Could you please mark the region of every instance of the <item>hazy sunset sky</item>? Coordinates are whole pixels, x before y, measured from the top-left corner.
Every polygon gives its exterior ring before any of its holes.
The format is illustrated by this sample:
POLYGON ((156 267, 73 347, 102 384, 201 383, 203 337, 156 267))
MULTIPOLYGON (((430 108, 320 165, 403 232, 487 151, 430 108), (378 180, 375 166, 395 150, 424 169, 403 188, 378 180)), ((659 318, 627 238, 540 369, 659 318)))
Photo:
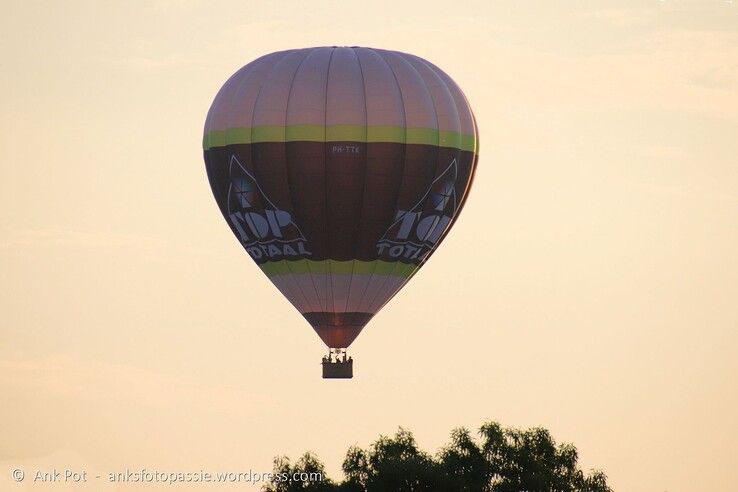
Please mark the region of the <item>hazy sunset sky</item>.
MULTIPOLYGON (((336 479, 346 449, 407 426, 424 449, 437 450, 457 425, 475 428, 488 418, 509 426, 548 428, 558 440, 576 444, 583 468, 602 468, 615 490, 632 492, 734 490, 738 478, 738 2, 715 1, 519 2, 280 2, 167 0, 147 2, 6 2, 0 21, 0 147, 0 490, 31 490, 31 482, 13 483, 9 470, 76 467, 100 474, 138 467, 175 471, 269 471, 274 455, 316 451, 336 479), (292 47, 357 45, 411 52, 448 71, 466 93, 479 124, 481 152, 474 188, 455 228, 425 268, 368 326, 351 348, 355 377, 350 381, 325 381, 319 376, 323 342, 245 254, 219 213, 206 178, 201 146, 204 118, 216 91, 235 70, 263 54, 292 47)), ((88 490, 145 490, 92 483, 88 490)), ((236 490, 232 485, 195 490, 236 490)))

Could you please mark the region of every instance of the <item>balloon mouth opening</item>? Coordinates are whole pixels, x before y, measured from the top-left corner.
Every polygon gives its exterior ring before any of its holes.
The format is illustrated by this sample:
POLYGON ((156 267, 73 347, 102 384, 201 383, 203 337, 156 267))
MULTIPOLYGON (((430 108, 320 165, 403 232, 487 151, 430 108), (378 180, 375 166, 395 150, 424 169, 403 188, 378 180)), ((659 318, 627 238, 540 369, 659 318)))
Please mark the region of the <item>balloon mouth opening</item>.
POLYGON ((327 347, 337 349, 343 349, 348 348, 355 339, 356 339, 363 328, 363 326, 334 326, 318 325, 313 327, 316 332, 327 347))
POLYGON ((324 343, 330 348, 345 348, 349 347, 372 317, 374 313, 350 312, 339 313, 323 312, 312 312, 302 314, 311 325, 324 343))

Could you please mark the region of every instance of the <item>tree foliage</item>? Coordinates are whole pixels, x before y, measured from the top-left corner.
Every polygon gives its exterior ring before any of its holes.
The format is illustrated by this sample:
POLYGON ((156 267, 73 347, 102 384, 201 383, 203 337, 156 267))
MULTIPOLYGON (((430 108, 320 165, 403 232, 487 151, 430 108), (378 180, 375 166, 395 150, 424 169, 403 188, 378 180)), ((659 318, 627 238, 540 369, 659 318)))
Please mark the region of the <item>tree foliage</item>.
POLYGON ((431 492, 611 492, 605 474, 595 470, 586 475, 578 466, 578 453, 573 445, 565 443, 557 445, 550 433, 541 427, 524 430, 501 427, 497 422, 487 422, 480 427, 477 439, 465 428, 453 429, 449 443, 434 456, 420 449, 411 432, 401 427, 393 437, 382 436, 367 449, 354 446, 349 448, 343 463, 344 480, 338 484, 326 478, 324 465, 312 453, 307 453, 293 465, 284 457, 275 460, 274 473, 292 477, 296 474, 320 473, 323 479, 301 480, 273 481, 264 487, 265 492, 315 491, 320 492, 431 492))

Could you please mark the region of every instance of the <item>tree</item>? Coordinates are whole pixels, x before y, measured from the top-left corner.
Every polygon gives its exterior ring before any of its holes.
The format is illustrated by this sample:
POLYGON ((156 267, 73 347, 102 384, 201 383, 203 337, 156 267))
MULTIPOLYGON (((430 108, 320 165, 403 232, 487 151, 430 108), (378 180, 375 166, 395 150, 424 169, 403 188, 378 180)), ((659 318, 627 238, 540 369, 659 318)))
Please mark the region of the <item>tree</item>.
POLYGON ((336 490, 335 485, 331 480, 327 478, 324 465, 314 454, 307 451, 293 466, 288 457, 282 456, 274 458, 273 476, 271 483, 265 486, 264 490, 271 492, 288 492, 301 491, 324 492, 332 492, 336 490))
POLYGON ((345 478, 343 482, 335 483, 326 478, 323 464, 313 455, 307 452, 293 467, 287 458, 275 459, 275 477, 314 472, 319 472, 323 480, 293 481, 273 481, 264 487, 265 492, 289 492, 301 490, 311 490, 319 492, 434 492, 438 491, 449 492, 611 492, 605 474, 595 470, 586 475, 578 466, 578 453, 574 446, 566 443, 558 445, 547 430, 540 428, 524 430, 501 427, 497 422, 487 422, 479 429, 479 439, 475 439, 466 428, 452 430, 450 442, 434 456, 418 448, 413 435, 401 427, 393 437, 382 436, 366 450, 356 446, 349 447, 342 467, 345 478))

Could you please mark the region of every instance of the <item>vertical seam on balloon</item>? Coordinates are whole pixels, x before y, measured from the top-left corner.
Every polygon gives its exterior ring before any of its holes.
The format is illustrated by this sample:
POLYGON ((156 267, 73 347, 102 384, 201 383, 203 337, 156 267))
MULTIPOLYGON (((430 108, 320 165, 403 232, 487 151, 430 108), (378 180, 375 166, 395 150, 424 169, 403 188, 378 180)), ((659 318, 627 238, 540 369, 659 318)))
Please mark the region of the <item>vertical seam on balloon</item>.
MULTIPOLYGON (((435 118, 435 125, 437 130, 436 135, 437 135, 436 154, 436 169, 438 169, 438 162, 440 158, 440 124, 438 116, 438 109, 436 105, 436 98, 423 77, 414 65, 409 61, 403 57, 397 57, 402 59, 417 75, 420 79, 426 91, 430 98, 433 107, 435 118)), ((429 200, 432 194, 430 192, 426 198, 426 202, 429 200)), ((444 170, 445 163, 440 166, 444 170)), ((459 122, 459 130, 460 128, 460 120, 459 122)))
MULTIPOLYGON (((476 168, 477 158, 476 149, 477 133, 476 124, 473 113, 467 99, 463 92, 453 80, 439 68, 422 59, 418 58, 420 62, 426 65, 440 80, 445 88, 451 96, 453 102, 456 107, 459 120, 459 129, 461 126, 461 120, 458 106, 448 83, 452 83, 455 87, 455 91, 460 95, 464 103, 464 107, 468 112, 472 122, 472 130, 475 140, 474 150, 472 152, 472 158, 471 167, 468 179, 463 191, 461 199, 456 209, 451 221, 436 243, 436 246, 424 258, 421 262, 418 268, 423 266, 448 234, 459 216, 468 195, 476 168)), ((457 148, 457 155, 460 161, 462 150, 457 148)))
MULTIPOLYGON (((418 58, 436 72, 449 90, 453 88, 452 93, 458 93, 462 100, 465 108, 468 112, 471 118, 472 129, 471 134, 466 133, 462 135, 470 135, 474 137, 474 144, 471 151, 478 155, 478 147, 479 143, 478 134, 478 126, 475 117, 468 99, 457 83, 447 74, 429 61, 418 58)), ((453 97, 454 101, 458 110, 459 106, 456 102, 456 97, 453 97)))
MULTIPOLYGON (((254 170, 255 175, 256 173, 256 169, 254 157, 253 132, 254 122, 258 103, 261 96, 263 87, 281 61, 285 60, 283 59, 278 61, 266 74, 259 84, 259 88, 253 104, 253 108, 251 116, 251 122, 249 132, 250 132, 249 145, 249 159, 254 170)), ((225 140, 226 146, 228 143, 227 134, 226 132, 225 140)))
MULTIPOLYGON (((378 50, 369 49, 370 52, 385 64, 394 81, 397 88, 397 94, 399 94, 402 108, 403 124, 405 135, 403 147, 403 159, 402 157, 403 169, 402 174, 404 174, 405 157, 405 149, 407 138, 407 123, 405 107, 401 89, 394 73, 389 65, 379 53, 378 50)), ((379 261, 374 262, 373 268, 358 304, 357 305, 357 310, 362 312, 364 311, 369 312, 369 305, 363 310, 360 309, 375 277, 379 261)), ((385 278, 383 285, 387 283, 387 276, 385 278)))
MULTIPOLYGON (((399 93, 402 107, 404 136, 402 166, 400 177, 400 190, 402 187, 402 183, 404 179, 407 156, 407 114, 402 89, 400 85, 395 72, 382 54, 383 50, 373 50, 379 58, 384 62, 392 75, 399 93)), ((385 279, 381 286, 374 295, 371 301, 367 306, 367 312, 376 299, 376 298, 384 288, 389 280, 393 275, 399 262, 395 262, 390 273, 385 275, 385 279)), ((376 271, 376 263, 370 281, 362 297, 360 304, 363 302, 372 280, 376 271)), ((395 198, 395 208, 399 195, 399 189, 398 191, 398 197, 395 198)), ((378 310, 375 310, 373 314, 377 314, 378 310)))
POLYGON ((479 141, 478 136, 478 129, 477 122, 468 100, 465 94, 454 80, 439 68, 435 67, 441 74, 447 88, 449 83, 453 85, 456 92, 460 95, 463 100, 465 108, 467 109, 471 117, 472 129, 472 133, 474 140, 473 153, 478 154, 477 149, 479 141))
MULTIPOLYGON (((290 82, 287 99, 285 107, 285 121, 284 125, 285 139, 284 143, 285 159, 285 165, 287 184, 290 200, 290 204, 293 214, 295 213, 295 207, 292 198, 292 186, 290 178, 290 161, 287 149, 288 142, 286 141, 287 123, 287 116, 289 113, 289 106, 295 80, 300 69, 311 53, 307 53, 302 59, 296 68, 290 82)), ((311 303, 297 279, 296 274, 291 268, 289 260, 285 260, 285 265, 290 273, 289 276, 292 281, 297 287, 305 300, 305 305, 301 313, 309 311, 311 303)), ((309 277, 316 293, 316 297, 322 309, 322 305, 311 273, 309 277)), ((310 271, 309 262, 308 263, 308 271, 310 271)))
MULTIPOLYGON (((230 82, 235 80, 236 76, 240 73, 247 67, 252 63, 240 68, 228 79, 224 85, 216 95, 214 102, 213 102, 206 118, 206 122, 205 135, 207 135, 207 130, 209 122, 211 118, 215 113, 215 104, 218 103, 218 107, 221 107, 223 103, 221 102, 219 97, 225 86, 230 82)), ((232 106, 233 101, 241 86, 244 82, 243 78, 237 82, 238 86, 229 99, 228 106, 232 106)), ((227 132, 224 135, 224 143, 223 148, 227 147, 229 144, 227 132)), ((232 184, 233 183, 229 183, 228 194, 226 200, 227 205, 230 199, 230 192, 232 184)), ((269 55, 265 56, 256 61, 261 60, 269 55)), ((226 130, 228 127, 228 122, 225 125, 226 130)), ((243 244, 239 239, 239 243, 243 246, 243 244)), ((204 149, 204 153, 205 152, 210 149, 204 149)), ((230 170, 230 163, 229 168, 230 170)), ((206 169, 207 171, 207 164, 206 169)))
MULTIPOLYGON (((460 210, 461 203, 455 211, 454 216, 441 237, 420 262, 401 283, 396 290, 382 305, 380 309, 393 299, 396 294, 401 290, 420 269, 441 243, 452 226, 455 218, 460 210)), ((456 108, 457 129, 459 134, 461 134, 461 122, 459 114, 459 109, 451 92, 442 77, 422 58, 410 55, 410 59, 416 61, 424 66, 439 82, 448 95, 450 101, 456 108)), ((436 99, 427 84, 424 77, 420 73, 411 61, 406 61, 417 72, 427 89, 432 101, 436 115, 436 123, 438 127, 438 144, 437 146, 440 150, 440 126, 436 104, 436 99)), ((459 161, 461 151, 457 150, 456 154, 457 166, 459 161)), ((466 194, 467 186, 464 190, 464 197, 466 194)))
MULTIPOLYGON (((254 102, 254 108, 252 112, 250 129, 251 137, 250 139, 251 143, 249 147, 250 149, 250 158, 255 174, 257 170, 256 163, 254 156, 253 131, 257 106, 262 94, 262 90, 265 84, 270 78, 279 64, 285 60, 285 58, 283 58, 275 64, 261 82, 257 95, 254 102)), ((300 293, 302 293, 304 299, 307 303, 307 299, 304 293, 301 289, 299 285, 293 277, 291 272, 290 277, 297 286, 300 293)), ((286 263, 287 268, 291 271, 288 261, 286 263)), ((302 64, 302 60, 298 67, 302 64)), ((294 208, 291 203, 291 208, 294 208)))
MULTIPOLYGON (((460 87, 444 72, 439 68, 427 61, 420 59, 422 61, 438 74, 448 89, 449 83, 453 84, 455 91, 461 95, 464 104, 464 108, 468 111, 471 117, 473 126, 473 135, 475 139, 475 145, 472 154, 472 158, 470 174, 461 200, 455 215, 444 234, 436 244, 440 244, 451 229, 462 210, 466 202, 473 181, 477 166, 478 156, 476 149, 478 138, 478 132, 475 118, 467 99, 460 87)), ((411 274, 406 281, 409 281, 419 270, 425 264, 424 260, 411 274)), ((458 105, 455 96, 453 99, 458 113, 460 109, 458 105)))
MULTIPOLYGON (((378 260, 377 262, 373 262, 373 266, 371 274, 369 274, 369 277, 363 292, 356 307, 356 311, 361 311, 361 307, 367 292, 371 285, 375 275, 378 264, 378 260)), ((378 58, 381 59, 379 55, 375 50, 371 49, 366 50, 371 53, 378 58)), ((369 106, 368 105, 368 101, 366 99, 366 84, 364 79, 363 81, 365 89, 365 105, 369 106)), ((398 92, 401 98, 401 93, 398 85, 398 92)), ((403 122, 404 120, 404 104, 403 106, 403 122)), ((367 147, 368 149, 369 142, 367 142, 367 147)), ((367 124, 368 122, 368 113, 367 115, 367 124)), ((367 127, 367 136, 368 134, 368 125, 367 127)), ((363 71, 362 73, 362 79, 363 77, 363 71)), ((364 310, 368 312, 368 309, 364 310)), ((359 58, 357 54, 357 59, 359 58)))
MULTIPOLYGON (((368 149, 368 108, 366 94, 366 88, 364 78, 363 69, 358 55, 352 47, 351 51, 355 58, 358 66, 362 87, 365 112, 364 110, 365 122, 364 127, 365 139, 364 137, 365 145, 363 157, 364 167, 364 176, 360 204, 359 217, 357 221, 356 230, 354 237, 352 250, 353 258, 351 275, 349 279, 349 286, 346 299, 345 312, 348 312, 351 295, 351 290, 353 283, 355 268, 357 261, 357 249, 358 237, 361 230, 361 224, 364 214, 364 201, 366 186, 368 167, 368 159, 367 155, 368 149)), ((354 311, 359 310, 357 305, 354 311)))
MULTIPOLYGON (((249 73, 245 73, 244 75, 238 83, 236 88, 232 96, 230 101, 229 106, 232 107, 237 99, 237 97, 240 93, 242 88, 246 83, 252 79, 253 75, 253 72, 249 73), (250 74, 252 77, 249 77, 250 74)), ((228 139, 228 135, 227 130, 236 127, 233 115, 230 115, 225 127, 226 132, 224 136, 224 143, 229 146, 231 143, 228 139)), ((265 62, 272 56, 266 55, 260 59, 260 63, 257 64, 254 62, 253 70, 260 66, 265 62)), ((252 110, 252 122, 253 120, 253 108, 252 110)))
MULTIPOLYGON (((228 79, 223 85, 216 95, 206 117, 205 128, 205 137, 209 136, 208 135, 208 129, 215 114, 222 104, 220 96, 222 92, 223 94, 225 88, 240 72, 246 68, 246 66, 240 68, 232 75, 228 79)), ((227 139, 225 142, 227 146, 227 139)))
MULTIPOLYGON (((464 199, 459 206, 459 212, 464 204, 476 172, 479 153, 479 137, 478 139, 479 132, 476 118, 467 97, 463 91, 454 80, 439 68, 426 61, 424 62, 435 68, 448 88, 450 83, 457 94, 460 96, 464 104, 464 107, 468 112, 471 119, 472 127, 472 135, 474 138, 474 144, 472 150, 473 155, 472 162, 472 167, 469 181, 465 190, 464 199)), ((453 101, 457 101, 455 97, 453 101)))
MULTIPOLYGON (((373 267, 363 292, 356 307, 356 311, 361 311, 361 307, 367 292, 372 284, 378 265, 378 261, 373 263, 373 267)), ((379 59, 381 59, 381 57, 375 50, 371 49, 366 49, 371 53, 379 59)), ((363 70, 362 73, 362 79, 364 84, 365 90, 365 105, 368 106, 368 103, 366 97, 366 82, 363 78, 363 70)), ((399 94, 402 101, 401 93, 398 85, 397 88, 399 94)), ((405 118, 404 111, 404 104, 403 107, 403 123, 405 118)), ((367 141, 367 150, 370 143, 367 141)), ((366 130, 368 136, 368 124, 366 130)), ((368 112, 367 114, 367 124, 368 122, 368 112)), ((359 59, 358 54, 356 59, 359 59)), ((363 310, 368 312, 368 309, 363 310)), ((395 81, 396 85, 398 83, 395 81)), ((366 174, 365 177, 366 180, 366 174)))
MULTIPOLYGON (((245 77, 238 81, 233 83, 236 86, 227 103, 227 107, 230 109, 232 107, 239 89, 246 82, 242 79, 247 78, 245 77)), ((231 121, 233 119, 232 114, 228 114, 226 118, 225 117, 224 127, 226 131, 224 133, 224 138, 223 142, 225 147, 232 143, 229 141, 227 129, 230 127, 231 121)))
POLYGON ((473 152, 469 179, 466 187, 464 195, 458 209, 457 216, 459 215, 466 202, 469 193, 476 173, 479 156, 478 150, 479 150, 478 128, 476 118, 466 97, 462 90, 457 87, 457 89, 461 95, 471 118, 474 140, 473 152))
MULTIPOLYGON (((450 102, 456 111, 457 133, 462 134, 461 123, 458 108, 451 92, 445 82, 433 68, 424 60, 416 56, 410 55, 410 59, 416 61, 426 68, 431 75, 431 76, 436 78, 440 85, 446 93, 450 102)), ((456 149, 457 174, 458 172, 458 163, 460 160, 461 150, 454 147, 448 147, 456 149)), ((438 114, 436 103, 436 99, 433 95, 433 92, 429 89, 436 113, 437 116, 438 114)), ((426 257, 433 253, 433 252, 442 241, 442 239, 439 239, 426 257)), ((440 122, 439 125, 439 131, 438 146, 440 150, 440 122)), ((428 233, 432 234, 439 223, 428 233)), ((417 68, 410 62, 413 67, 417 72, 417 68)), ((450 224, 446 228, 447 232, 450 228, 450 224)), ((453 214, 456 216, 457 207, 453 214)), ((421 265, 424 263, 422 260, 421 265)))
MULTIPOLYGON (((328 300, 326 296, 326 303, 323 307, 323 302, 320 297, 320 293, 318 291, 318 287, 315 283, 315 279, 313 277, 313 271, 310 265, 312 264, 312 260, 305 260, 305 265, 307 268, 308 273, 307 274, 310 279, 310 283, 313 285, 313 289, 315 292, 315 297, 318 301, 318 306, 322 312, 328 310, 328 300)), ((285 132, 287 131, 285 127, 285 132)), ((285 135, 286 138, 286 132, 285 135)))
MULTIPOLYGON (((437 132, 436 159, 436 163, 435 167, 437 170, 437 161, 440 144, 440 135, 437 112, 432 94, 425 83, 422 77, 408 61, 404 59, 404 54, 396 54, 395 57, 409 66, 416 73, 423 85, 433 105, 435 120, 435 124, 437 132)), ((404 279, 400 281, 400 285, 395 287, 394 290, 381 305, 378 306, 375 311, 378 312, 406 285, 408 277, 399 276, 395 275, 398 265, 402 265, 402 261, 397 261, 393 266, 383 286, 385 290, 390 278, 394 278, 399 277, 404 279)), ((380 291, 379 290, 372 300, 370 305, 376 303, 380 291)), ((418 270, 419 266, 415 266, 414 270, 411 273, 410 277, 418 270)), ((430 192, 423 202, 427 201, 430 194, 430 192)), ((394 75, 394 70, 390 67, 390 68, 394 75)))
MULTIPOLYGON (((292 199, 292 185, 290 177, 290 161, 287 149, 288 142, 286 137, 287 127, 287 116, 289 113, 289 106, 295 80, 300 69, 311 53, 307 53, 297 66, 290 82, 285 110, 284 138, 286 176, 290 199, 290 205, 294 213, 296 209, 292 199)), ((289 276, 302 294, 306 301, 305 308, 302 312, 310 311, 310 301, 297 278, 297 274, 292 269, 288 260, 285 260, 285 265, 290 273, 289 276)), ((320 302, 320 298, 311 275, 309 273, 309 277, 315 291, 319 306, 323 307, 320 302)), ((310 271, 309 262, 306 262, 308 267, 308 272, 310 271)))
MULTIPOLYGON (((328 145, 327 138, 327 117, 328 87, 330 78, 330 69, 334 53, 336 48, 330 48, 331 50, 326 71, 326 77, 324 99, 323 149, 324 155, 324 186, 325 200, 326 226, 327 232, 326 237, 328 277, 330 283, 331 303, 332 308, 331 312, 336 313, 332 268, 332 257, 330 243, 330 211, 328 205, 329 194, 328 193, 328 155, 327 151, 328 145)), ((329 285, 327 281, 326 288, 329 285)))

